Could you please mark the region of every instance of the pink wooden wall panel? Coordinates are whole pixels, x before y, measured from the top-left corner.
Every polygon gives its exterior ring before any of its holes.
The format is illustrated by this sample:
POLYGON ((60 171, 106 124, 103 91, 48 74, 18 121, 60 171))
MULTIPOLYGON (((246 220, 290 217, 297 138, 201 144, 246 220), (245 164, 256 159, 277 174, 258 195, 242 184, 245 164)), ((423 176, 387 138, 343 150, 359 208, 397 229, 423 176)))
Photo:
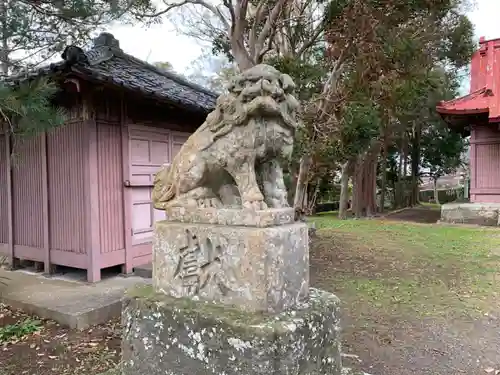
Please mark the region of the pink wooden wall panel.
POLYGON ((164 219, 164 212, 154 209, 151 199, 152 185, 155 174, 164 163, 169 163, 189 136, 188 133, 175 132, 165 129, 140 125, 130 125, 129 130, 130 154, 130 177, 132 193, 132 223, 133 239, 132 243, 135 245, 151 241, 154 221, 164 219))
POLYGON ((44 230, 43 201, 42 199, 44 187, 42 177, 42 136, 36 136, 36 137, 24 139, 17 139, 14 145, 14 155, 12 173, 13 199, 13 225, 14 245, 36 248, 40 248, 40 252, 43 252, 44 240, 44 230))
POLYGON ((82 254, 86 254, 85 189, 85 177, 84 170, 86 154, 85 140, 86 136, 86 131, 82 122, 73 122, 47 133, 47 163, 49 191, 49 214, 50 220, 49 227, 50 249, 82 254))
POLYGON ((125 249, 124 226, 123 189, 122 162, 122 142, 120 125, 101 122, 97 122, 97 140, 99 188, 99 214, 101 253, 107 253, 119 250, 125 249))
POLYGON ((473 138, 471 133, 471 137, 475 140, 482 141, 489 141, 492 139, 499 138, 500 136, 500 132, 498 129, 497 125, 491 125, 473 126, 473 131, 474 135, 473 138))
POLYGON ((6 136, 1 134, 0 135, 0 243, 7 244, 8 242, 8 205, 7 198, 7 167, 6 144, 6 136))
POLYGON ((495 123, 490 125, 476 126, 472 127, 471 137, 470 141, 471 147, 470 167, 472 184, 470 200, 473 202, 492 203, 500 203, 500 177, 498 161, 500 160, 500 131, 495 123))
POLYGON ((155 174, 164 163, 170 161, 171 157, 171 136, 169 131, 164 129, 137 125, 129 127, 130 147, 130 181, 134 184, 140 184, 145 186, 138 186, 132 187, 132 218, 133 244, 138 244, 151 241, 153 226, 156 217, 161 215, 161 213, 156 213, 151 201, 152 185, 155 174))
POLYGON ((166 130, 149 127, 136 125, 129 128, 131 167, 131 171, 130 182, 140 184, 152 184, 155 174, 162 165, 170 160, 170 134, 166 130))
POLYGON ((476 176, 477 186, 479 188, 500 188, 500 176, 497 172, 499 171, 498 160, 500 160, 500 144, 478 144, 476 147, 476 162, 479 168, 476 176))
POLYGON ((180 150, 182 146, 188 138, 189 136, 188 134, 184 134, 174 133, 172 137, 172 151, 171 155, 172 159, 180 150))

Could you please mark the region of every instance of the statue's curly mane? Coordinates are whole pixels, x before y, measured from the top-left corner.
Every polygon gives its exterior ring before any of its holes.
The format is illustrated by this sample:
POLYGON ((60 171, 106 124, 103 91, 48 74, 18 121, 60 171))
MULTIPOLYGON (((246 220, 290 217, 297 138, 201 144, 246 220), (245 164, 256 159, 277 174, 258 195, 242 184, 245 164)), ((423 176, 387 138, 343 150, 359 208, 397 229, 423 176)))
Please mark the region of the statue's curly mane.
POLYGON ((217 100, 215 109, 208 115, 205 122, 196 132, 205 132, 205 130, 209 130, 212 135, 211 142, 207 142, 204 148, 209 147, 213 142, 231 132, 234 126, 240 126, 245 124, 249 116, 248 109, 243 106, 241 95, 236 95, 236 93, 230 92, 220 96, 217 100))

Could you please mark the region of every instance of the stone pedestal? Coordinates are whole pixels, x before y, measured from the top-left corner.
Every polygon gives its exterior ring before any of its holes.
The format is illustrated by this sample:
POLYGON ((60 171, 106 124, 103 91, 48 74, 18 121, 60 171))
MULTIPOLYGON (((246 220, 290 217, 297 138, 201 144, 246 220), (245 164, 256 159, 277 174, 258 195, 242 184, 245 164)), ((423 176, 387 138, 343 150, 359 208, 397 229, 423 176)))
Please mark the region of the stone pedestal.
POLYGON ((339 344, 338 301, 332 294, 309 288, 309 263, 308 228, 306 223, 294 221, 293 209, 255 211, 228 209, 201 209, 188 211, 180 207, 166 211, 167 220, 155 223, 153 253, 153 285, 132 292, 125 298, 123 314, 124 333, 123 342, 123 375, 202 375, 206 374, 229 375, 289 375, 341 375, 341 365, 339 344))
POLYGON ((188 220, 180 215, 169 215, 169 220, 157 222, 155 227, 153 251, 153 284, 156 291, 176 297, 188 297, 218 302, 228 305, 234 305, 249 311, 279 312, 294 308, 306 299, 309 286, 309 268, 308 229, 306 223, 293 223, 293 209, 250 212, 249 214, 241 210, 218 210, 217 215, 210 210, 192 213, 188 220))
POLYGON ((124 329, 122 348, 123 352, 123 375, 199 375, 210 374, 241 375, 275 375, 288 374, 311 375, 340 375, 341 369, 339 323, 339 301, 333 294, 311 288, 308 301, 295 310, 272 315, 246 311, 211 302, 197 301, 187 298, 174 298, 161 293, 155 293, 151 286, 144 286, 129 292, 125 299, 122 317, 124 329))

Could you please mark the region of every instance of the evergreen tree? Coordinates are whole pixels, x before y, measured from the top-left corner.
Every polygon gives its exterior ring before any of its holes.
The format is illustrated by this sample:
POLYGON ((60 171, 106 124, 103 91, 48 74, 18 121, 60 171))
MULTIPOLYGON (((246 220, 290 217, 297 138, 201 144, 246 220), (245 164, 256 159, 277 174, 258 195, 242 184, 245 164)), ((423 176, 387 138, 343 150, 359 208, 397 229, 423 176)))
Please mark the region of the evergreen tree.
POLYGON ((56 54, 61 52, 69 44, 83 44, 90 40, 91 36, 101 28, 115 21, 124 22, 129 22, 140 19, 134 16, 138 10, 142 11, 151 7, 150 0, 139 0, 135 1, 125 0, 79 0, 67 1, 59 0, 55 1, 41 0, 1 0, 0 5, 0 73, 7 74, 29 67, 33 67, 51 58, 56 54))
MULTIPOLYGON (((95 32, 114 21, 129 22, 140 19, 137 12, 144 12, 152 8, 151 0, 74 0, 70 1, 58 0, 0 0, 0 74, 7 77, 25 70, 32 69, 59 54, 69 44, 85 45, 95 32)), ((29 135, 64 123, 63 111, 52 108, 50 101, 57 88, 45 78, 14 88, 0 82, 0 110, 2 119, 7 125, 11 133, 29 135)))
POLYGON ((29 136, 52 128, 63 124, 65 116, 63 110, 51 104, 51 100, 57 90, 57 86, 46 79, 38 79, 33 81, 22 84, 16 87, 10 87, 6 85, 0 85, 0 115, 9 132, 16 135, 29 136))

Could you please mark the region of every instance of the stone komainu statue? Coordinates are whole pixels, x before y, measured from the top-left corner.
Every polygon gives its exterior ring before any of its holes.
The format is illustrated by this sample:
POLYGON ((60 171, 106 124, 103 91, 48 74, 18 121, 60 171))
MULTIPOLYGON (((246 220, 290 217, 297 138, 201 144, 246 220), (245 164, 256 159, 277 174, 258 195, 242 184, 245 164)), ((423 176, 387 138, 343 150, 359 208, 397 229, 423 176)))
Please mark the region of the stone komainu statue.
POLYGON ((170 165, 164 165, 155 176, 152 199, 156 209, 164 209, 171 207, 241 207, 259 210, 269 207, 276 208, 288 207, 287 193, 283 178, 282 163, 291 157, 295 132, 298 126, 296 114, 300 105, 294 96, 295 85, 290 77, 267 65, 261 64, 243 72, 233 79, 229 87, 229 93, 221 95, 217 101, 215 110, 208 115, 206 121, 184 144, 170 165))

